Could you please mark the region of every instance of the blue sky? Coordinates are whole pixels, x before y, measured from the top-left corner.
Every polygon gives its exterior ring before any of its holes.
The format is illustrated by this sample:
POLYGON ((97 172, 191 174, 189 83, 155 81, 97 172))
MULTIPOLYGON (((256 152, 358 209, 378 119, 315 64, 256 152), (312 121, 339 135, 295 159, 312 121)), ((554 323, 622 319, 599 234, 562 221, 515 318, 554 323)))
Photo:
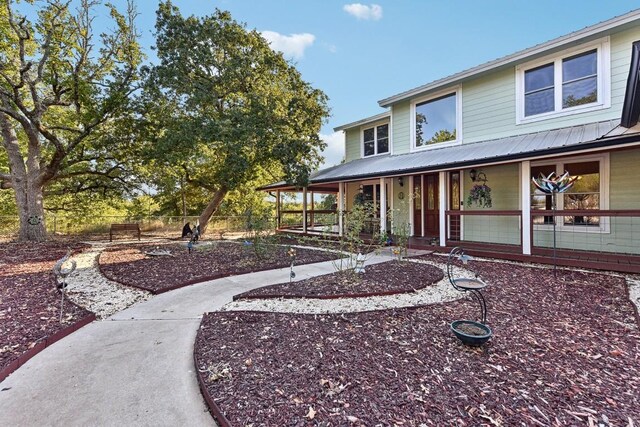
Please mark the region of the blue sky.
MULTIPOLYGON (((383 111, 377 104, 378 100, 582 28, 627 12, 640 6, 638 2, 614 0, 385 0, 358 3, 332 0, 173 0, 184 15, 208 15, 216 8, 229 10, 235 19, 264 33, 272 42, 273 47, 283 51, 297 66, 304 78, 329 96, 332 115, 322 129, 323 136, 330 145, 326 153, 328 165, 339 163, 343 156, 343 133, 333 133, 333 128, 383 111)), ((139 14, 138 24, 144 46, 148 48, 154 43, 153 31, 157 4, 156 0, 137 0, 139 14)), ((114 4, 121 5, 125 0, 116 0, 114 4)))

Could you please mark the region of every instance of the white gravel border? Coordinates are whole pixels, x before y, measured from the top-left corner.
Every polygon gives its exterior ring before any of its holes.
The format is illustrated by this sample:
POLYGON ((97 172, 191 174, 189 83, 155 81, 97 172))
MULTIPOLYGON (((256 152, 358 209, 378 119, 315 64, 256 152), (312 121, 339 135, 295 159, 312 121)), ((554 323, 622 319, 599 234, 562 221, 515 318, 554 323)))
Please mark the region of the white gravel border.
MULTIPOLYGON (((430 264, 443 270, 444 276, 439 282, 414 292, 391 295, 354 298, 324 299, 297 298, 261 299, 250 299, 231 302, 222 307, 221 311, 244 311, 242 310, 311 314, 360 312, 417 306, 452 301, 463 297, 466 293, 456 291, 449 282, 446 272, 446 264, 429 262, 420 260, 409 260, 410 262, 430 264)), ((459 277, 474 277, 474 273, 462 268, 454 267, 454 276, 459 277)))
POLYGON ((76 264, 76 269, 67 279, 67 287, 64 295, 74 303, 96 314, 97 318, 104 319, 136 303, 150 299, 153 295, 149 292, 119 284, 104 277, 98 269, 98 258, 100 254, 111 243, 95 242, 86 242, 93 247, 86 249, 81 253, 72 257, 76 264))

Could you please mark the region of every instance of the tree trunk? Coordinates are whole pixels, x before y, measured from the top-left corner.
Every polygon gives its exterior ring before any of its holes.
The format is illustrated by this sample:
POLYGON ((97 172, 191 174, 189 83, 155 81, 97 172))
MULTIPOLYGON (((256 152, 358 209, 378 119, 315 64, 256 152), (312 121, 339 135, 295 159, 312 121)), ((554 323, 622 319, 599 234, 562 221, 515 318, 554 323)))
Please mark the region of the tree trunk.
MULTIPOLYGON (((0 113, 0 126, 2 133, 2 142, 7 153, 11 172, 10 187, 14 189, 16 204, 18 209, 20 225, 18 237, 20 241, 35 241, 40 242, 46 240, 46 233, 43 202, 43 184, 41 183, 39 163, 39 152, 33 143, 29 143, 27 162, 26 166, 20 149, 18 138, 7 116, 0 113)), ((29 135, 33 138, 38 139, 33 135, 29 135)))
POLYGON ((213 197, 199 217, 200 231, 201 235, 204 235, 209 221, 218 208, 222 202, 228 190, 224 187, 223 187, 214 192, 213 197))
POLYGON ((33 241, 40 242, 45 241, 47 237, 46 232, 43 203, 43 188, 34 183, 28 176, 26 183, 15 188, 15 196, 20 220, 19 241, 33 241))

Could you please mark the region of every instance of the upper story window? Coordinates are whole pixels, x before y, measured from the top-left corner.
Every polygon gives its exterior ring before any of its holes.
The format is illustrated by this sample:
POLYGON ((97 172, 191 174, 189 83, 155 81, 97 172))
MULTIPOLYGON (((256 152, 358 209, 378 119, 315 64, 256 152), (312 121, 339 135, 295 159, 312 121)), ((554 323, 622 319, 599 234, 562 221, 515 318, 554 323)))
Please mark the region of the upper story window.
POLYGON ((363 129, 363 157, 389 153, 389 123, 363 129))
POLYGON ((569 52, 562 56, 551 58, 545 58, 532 63, 522 65, 517 68, 517 81, 518 123, 524 123, 552 117, 609 107, 610 103, 609 94, 610 76, 609 45, 608 40, 602 40, 597 43, 569 52))
POLYGON ((460 141, 461 119, 459 103, 460 99, 459 90, 426 99, 418 100, 412 104, 412 118, 413 148, 418 149, 427 147, 443 143, 454 143, 460 141))

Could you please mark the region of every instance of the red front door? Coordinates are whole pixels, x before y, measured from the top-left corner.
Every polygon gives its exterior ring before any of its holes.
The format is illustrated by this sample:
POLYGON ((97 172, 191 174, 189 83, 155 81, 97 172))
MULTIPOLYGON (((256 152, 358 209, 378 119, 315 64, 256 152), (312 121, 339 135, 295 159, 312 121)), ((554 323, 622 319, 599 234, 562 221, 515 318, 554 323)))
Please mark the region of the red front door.
POLYGON ((429 174, 424 176, 424 182, 423 197, 425 198, 424 203, 424 211, 425 233, 426 237, 439 237, 439 191, 438 174, 429 174))

